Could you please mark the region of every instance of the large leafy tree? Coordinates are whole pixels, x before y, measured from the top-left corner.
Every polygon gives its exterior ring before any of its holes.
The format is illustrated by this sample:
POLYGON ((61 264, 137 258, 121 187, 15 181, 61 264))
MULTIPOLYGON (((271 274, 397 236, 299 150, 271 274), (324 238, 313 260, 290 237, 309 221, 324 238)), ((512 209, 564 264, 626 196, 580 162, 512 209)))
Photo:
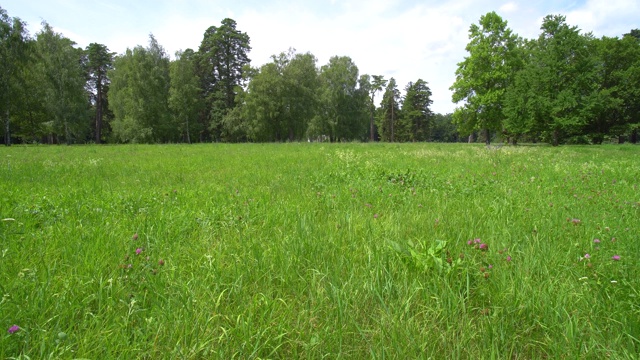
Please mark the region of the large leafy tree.
POLYGON ((506 101, 507 112, 510 116, 519 118, 523 128, 530 132, 542 133, 544 140, 549 140, 556 146, 564 138, 581 134, 588 119, 593 116, 593 103, 597 95, 595 87, 597 83, 596 58, 590 43, 593 36, 581 34, 578 28, 567 25, 564 16, 550 15, 545 18, 541 27, 542 32, 536 41, 530 43, 525 66, 517 75, 506 101))
POLYGON ((86 49, 88 77, 87 85, 91 95, 95 110, 94 138, 96 143, 100 143, 103 141, 102 136, 103 123, 104 115, 107 110, 107 93, 110 81, 107 75, 108 71, 113 67, 113 62, 114 54, 104 45, 96 43, 91 43, 86 49))
POLYGON ((433 121, 432 136, 432 140, 438 142, 456 142, 461 141, 455 125, 452 119, 452 114, 442 114, 438 113, 433 115, 432 119, 433 121))
POLYGON ((19 97, 23 75, 28 58, 28 51, 27 53, 29 39, 25 24, 19 18, 10 18, 5 10, 0 7, 0 118, 2 119, 5 145, 11 145, 11 110, 17 108, 17 100, 19 97))
POLYGON ((317 60, 311 53, 300 54, 291 49, 287 52, 272 56, 272 61, 257 70, 250 83, 244 100, 246 117, 253 120, 251 138, 258 140, 283 141, 294 141, 303 139, 310 121, 314 116, 316 108, 316 94, 318 87, 318 76, 316 64, 317 60))
POLYGON ((626 68, 615 75, 620 82, 619 87, 620 91, 619 95, 623 102, 623 116, 627 124, 626 125, 630 134, 630 141, 635 144, 638 140, 638 134, 640 131, 640 30, 635 29, 624 35, 620 46, 623 50, 624 54, 623 56, 624 60, 627 64, 626 68))
POLYGON ((385 90, 379 111, 378 124, 378 131, 380 132, 381 140, 392 142, 396 141, 396 133, 397 121, 400 116, 400 107, 401 95, 397 85, 396 80, 392 77, 389 81, 385 89, 385 90))
POLYGON ((137 46, 133 50, 129 49, 122 55, 115 58, 113 70, 108 73, 111 80, 109 95, 109 103, 115 117, 112 123, 114 135, 121 142, 165 142, 177 140, 178 128, 170 114, 168 103, 170 83, 170 60, 164 49, 151 34, 148 47, 137 46))
POLYGON ((427 82, 419 78, 415 83, 410 82, 405 89, 405 96, 402 105, 401 131, 399 133, 398 141, 425 141, 430 140, 432 128, 432 112, 429 108, 433 102, 431 99, 432 94, 427 82))
POLYGON ((206 30, 198 52, 198 74, 202 82, 203 95, 207 107, 203 117, 203 123, 209 132, 201 134, 203 138, 220 139, 223 119, 226 114, 236 106, 235 98, 238 92, 237 88, 244 85, 244 72, 250 62, 248 53, 251 49, 249 35, 236 29, 236 22, 229 18, 225 18, 219 27, 212 26, 206 30))
POLYGON ((84 53, 82 49, 74 47, 75 43, 69 39, 54 31, 49 24, 43 21, 43 29, 37 34, 36 43, 37 55, 39 59, 39 67, 45 96, 42 100, 45 104, 47 112, 51 120, 48 125, 50 133, 58 139, 62 137, 67 144, 80 140, 84 140, 89 128, 86 120, 88 116, 88 98, 85 89, 86 80, 85 71, 82 64, 84 53))
POLYGON ((368 96, 363 97, 364 92, 359 89, 359 70, 351 58, 335 56, 330 59, 328 64, 323 66, 319 75, 320 85, 318 93, 319 106, 314 118, 309 125, 308 134, 313 137, 321 135, 327 135, 331 141, 349 140, 361 138, 367 131, 367 123, 369 112, 368 96))
POLYGON ((459 63, 456 72, 456 79, 451 88, 453 92, 452 100, 456 103, 463 102, 454 112, 453 117, 462 132, 468 134, 481 129, 485 132, 485 141, 489 144, 491 131, 501 130, 501 122, 504 117, 503 106, 505 91, 519 65, 519 60, 516 52, 518 41, 517 37, 507 26, 507 22, 494 12, 490 12, 480 17, 479 25, 471 24, 469 31, 469 37, 470 41, 466 47, 469 56, 459 63))
POLYGON ((195 53, 192 49, 176 52, 176 60, 171 63, 170 68, 170 75, 169 106, 174 117, 174 121, 178 126, 182 139, 188 143, 192 142, 192 134, 201 132, 201 130, 197 121, 195 121, 203 108, 203 100, 200 96, 201 92, 201 82, 196 72, 195 53))
POLYGON ((362 91, 366 91, 370 99, 370 105, 369 103, 370 111, 369 134, 369 141, 373 142, 375 139, 376 130, 375 129, 375 112, 376 108, 375 101, 375 94, 383 90, 386 86, 387 80, 385 80, 383 75, 376 75, 370 76, 366 74, 361 76, 360 83, 360 88, 362 91))
POLYGON ((262 66, 256 70, 248 86, 247 92, 244 97, 243 111, 250 123, 247 136, 253 140, 262 141, 281 141, 285 139, 285 134, 283 130, 284 126, 282 119, 282 101, 284 89, 282 74, 282 70, 279 65, 275 60, 262 66))

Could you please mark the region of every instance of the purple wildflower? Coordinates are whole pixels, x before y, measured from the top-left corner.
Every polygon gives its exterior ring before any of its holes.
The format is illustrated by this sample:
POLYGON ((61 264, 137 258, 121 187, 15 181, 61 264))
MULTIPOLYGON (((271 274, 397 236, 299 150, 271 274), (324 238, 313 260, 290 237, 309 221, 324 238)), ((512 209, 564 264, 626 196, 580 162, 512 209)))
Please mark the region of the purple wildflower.
POLYGON ((589 259, 591 257, 590 254, 589 255, 588 253, 584 255, 585 260, 586 259, 589 259))
POLYGON ((8 329, 8 333, 11 334, 12 334, 20 330, 20 327, 18 325, 14 325, 12 326, 8 329))
POLYGON ((507 262, 510 262, 512 259, 510 255, 508 255, 506 259, 507 262))
POLYGON ((592 241, 595 243, 600 243, 601 242, 600 239, 596 238, 592 241))
POLYGON ((468 240, 467 243, 467 245, 472 245, 472 240, 468 240))
POLYGON ((612 258, 612 260, 617 261, 621 260, 621 256, 619 255, 614 255, 612 258))
POLYGON ((479 245, 479 249, 484 251, 488 250, 488 245, 484 243, 482 243, 479 245))
POLYGON ((136 255, 138 255, 142 252, 142 248, 137 248, 135 252, 136 252, 136 255))

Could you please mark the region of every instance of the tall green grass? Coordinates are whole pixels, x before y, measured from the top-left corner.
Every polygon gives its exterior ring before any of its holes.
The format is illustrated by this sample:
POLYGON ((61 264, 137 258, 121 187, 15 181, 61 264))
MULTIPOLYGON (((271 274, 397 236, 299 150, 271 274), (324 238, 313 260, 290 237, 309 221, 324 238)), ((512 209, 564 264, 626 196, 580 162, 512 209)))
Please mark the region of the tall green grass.
POLYGON ((452 358, 467 359, 490 358, 530 359, 535 358, 638 358, 640 347, 640 148, 631 146, 573 147, 505 147, 493 150, 473 145, 407 144, 248 144, 228 145, 13 147, 0 150, 0 358, 144 358, 219 359, 243 358, 452 358), (10 326, 18 325, 21 329, 9 334, 10 326))

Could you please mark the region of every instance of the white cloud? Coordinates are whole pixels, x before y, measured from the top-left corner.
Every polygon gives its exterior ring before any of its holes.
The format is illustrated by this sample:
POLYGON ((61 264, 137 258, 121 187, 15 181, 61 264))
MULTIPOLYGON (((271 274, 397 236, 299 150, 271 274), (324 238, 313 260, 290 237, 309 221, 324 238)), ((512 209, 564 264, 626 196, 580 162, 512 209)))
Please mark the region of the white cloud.
POLYGON ((633 29, 638 27, 638 19, 640 19, 640 3, 636 0, 610 0, 606 1, 596 0, 588 0, 584 6, 573 10, 566 14, 568 24, 577 26, 584 32, 593 32, 596 37, 602 36, 619 37, 633 29))
POLYGON ((507 13, 507 14, 516 12, 519 8, 517 3, 513 2, 508 2, 499 7, 499 12, 502 13, 507 13))

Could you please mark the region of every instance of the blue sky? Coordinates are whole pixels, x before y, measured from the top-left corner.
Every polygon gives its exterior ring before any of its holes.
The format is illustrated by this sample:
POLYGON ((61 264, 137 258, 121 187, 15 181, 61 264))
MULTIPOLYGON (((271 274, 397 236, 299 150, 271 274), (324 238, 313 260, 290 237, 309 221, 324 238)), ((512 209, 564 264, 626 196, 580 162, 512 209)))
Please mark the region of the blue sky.
POLYGON ((428 82, 433 94, 433 110, 444 114, 454 109, 449 88, 454 81, 457 65, 467 54, 464 49, 467 43, 469 26, 489 11, 496 11, 516 34, 526 38, 537 38, 543 16, 551 14, 565 14, 568 23, 597 36, 620 36, 632 29, 640 27, 640 2, 636 0, 583 0, 577 1, 525 0, 483 1, 461 0, 436 1, 432 0, 314 0, 308 1, 262 0, 128 0, 92 0, 9 0, 0 5, 13 17, 18 17, 27 22, 32 36, 39 31, 42 19, 83 48, 92 42, 103 43, 118 54, 137 45, 147 46, 149 33, 153 34, 171 56, 178 50, 189 48, 197 49, 207 28, 220 23, 227 16, 236 21, 239 30, 249 34, 252 48, 250 55, 253 67, 269 62, 271 56, 292 47, 301 52, 312 52, 318 59, 318 66, 324 65, 333 55, 350 56, 363 73, 384 75, 387 79, 394 76, 401 90, 409 82, 420 78, 428 82))

